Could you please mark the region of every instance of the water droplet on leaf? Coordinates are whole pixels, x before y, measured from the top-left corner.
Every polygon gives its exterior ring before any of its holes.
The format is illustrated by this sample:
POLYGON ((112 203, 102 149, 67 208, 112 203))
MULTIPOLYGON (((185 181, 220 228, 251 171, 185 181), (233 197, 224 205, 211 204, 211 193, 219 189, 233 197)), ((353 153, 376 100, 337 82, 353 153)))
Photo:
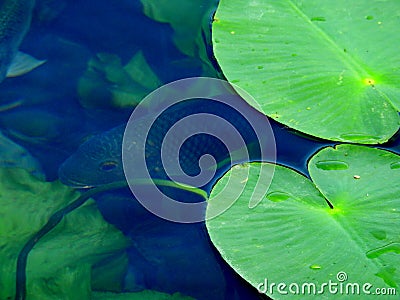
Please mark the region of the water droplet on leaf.
POLYGON ((273 191, 275 192, 268 193, 266 196, 267 199, 274 202, 279 202, 284 201, 290 198, 291 196, 290 194, 283 192, 277 191, 273 191))
POLYGON ((397 287, 396 279, 394 278, 396 270, 396 268, 391 266, 385 266, 387 267, 382 267, 375 275, 383 279, 385 283, 392 287, 397 287))
POLYGON ((379 240, 383 240, 386 239, 387 236, 385 231, 381 230, 375 230, 371 231, 371 233, 375 238, 379 240))
POLYGON ((317 270, 321 269, 322 267, 320 265, 314 264, 312 265, 310 265, 310 269, 317 270))
POLYGON ((339 137, 345 140, 350 140, 350 141, 362 143, 367 142, 376 141, 380 139, 382 137, 376 136, 368 135, 360 133, 349 133, 347 134, 343 134, 339 137))
POLYGON ((323 170, 345 170, 349 168, 348 164, 344 162, 335 160, 327 160, 323 161, 320 161, 315 164, 316 167, 323 170))
POLYGON ((326 21, 326 18, 324 17, 313 17, 312 16, 311 21, 326 21))
POLYGON ((381 247, 374 249, 371 250, 366 253, 366 256, 371 259, 376 258, 383 254, 391 252, 395 252, 396 254, 400 254, 400 243, 394 242, 393 242, 381 247))
POLYGON ((400 162, 395 162, 391 164, 390 167, 391 169, 395 170, 396 169, 400 169, 400 162))

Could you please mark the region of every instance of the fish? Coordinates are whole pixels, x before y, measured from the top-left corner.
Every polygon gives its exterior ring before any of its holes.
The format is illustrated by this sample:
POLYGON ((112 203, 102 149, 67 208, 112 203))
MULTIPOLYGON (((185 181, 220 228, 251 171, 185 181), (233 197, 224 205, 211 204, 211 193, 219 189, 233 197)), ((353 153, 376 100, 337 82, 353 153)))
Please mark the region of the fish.
MULTIPOLYGON (((257 159, 261 156, 259 148, 267 146, 259 142, 252 126, 242 113, 245 109, 238 111, 222 103, 203 99, 191 99, 179 103, 163 111, 152 125, 151 129, 147 130, 149 120, 154 116, 145 112, 134 122, 134 131, 124 134, 128 124, 123 123, 118 126, 94 136, 83 143, 77 149, 59 168, 59 180, 64 184, 77 188, 91 188, 125 180, 122 156, 123 140, 125 149, 130 148, 129 159, 135 160, 135 152, 143 156, 141 145, 135 144, 147 133, 145 155, 148 171, 152 178, 169 179, 163 165, 160 154, 166 134, 172 127, 185 118, 204 113, 215 115, 224 120, 237 130, 245 143, 244 148, 242 144, 229 151, 224 143, 231 140, 231 127, 225 127, 213 122, 189 122, 183 130, 182 134, 199 133, 191 135, 184 142, 178 139, 170 143, 165 144, 167 160, 174 157, 174 147, 179 146, 179 159, 173 159, 172 163, 178 163, 186 174, 195 176, 201 171, 199 163, 203 155, 208 154, 214 157, 217 171, 205 188, 206 191, 220 173, 228 169, 230 165, 248 159, 257 159), (200 133, 206 126, 211 131, 216 130, 217 136, 212 136, 200 133)), ((180 224, 159 218, 148 211, 130 194, 112 191, 95 197, 100 209, 108 221, 124 231, 132 241, 132 245, 128 250, 130 266, 124 281, 124 289, 131 291, 157 288, 170 293, 178 289, 197 299, 221 298, 225 294, 223 269, 210 250, 209 241, 205 237, 203 228, 197 224, 180 224), (194 270, 197 275, 196 280, 208 289, 189 289, 190 283, 187 279, 187 273, 194 270), (168 275, 175 271, 173 278, 168 275), (177 257, 185 258, 177 261, 177 257), (171 241, 175 246, 171 248, 171 241)), ((175 200, 188 201, 188 194, 181 190, 173 196, 175 200)), ((266 117, 249 107, 260 124, 266 125, 266 117)))
POLYGON ((58 173, 60 181, 65 184, 77 188, 85 188, 94 187, 117 181, 123 180, 124 176, 122 162, 122 142, 125 125, 121 125, 112 129, 94 136, 83 143, 60 167, 58 173))
POLYGON ((14 77, 22 75, 36 68, 45 63, 45 60, 39 60, 18 50, 22 42, 30 27, 33 12, 35 5, 35 0, 4 0, 0 6, 0 83, 7 77, 14 77))
POLYGON ((37 159, 32 156, 25 148, 14 142, 10 139, 0 132, 0 167, 15 168, 20 168, 24 169, 37 178, 43 181, 45 180, 45 175, 41 165, 40 164, 37 159))
MULTIPOLYGON (((260 156, 260 146, 251 125, 240 113, 224 104, 213 101, 214 105, 209 104, 210 100, 194 99, 186 103, 181 103, 163 112, 153 124, 151 130, 148 131, 145 154, 148 171, 152 178, 166 179, 170 178, 165 169, 161 157, 161 149, 164 138, 171 126, 181 119, 195 114, 204 113, 216 115, 232 124, 239 132, 246 144, 244 148, 239 146, 230 153, 222 140, 230 136, 232 128, 212 128, 220 125, 208 124, 210 130, 218 130, 219 133, 217 137, 201 133, 190 136, 182 145, 177 145, 183 141, 178 140, 172 143, 167 143, 165 150, 168 165, 178 165, 178 161, 174 160, 176 147, 179 146, 179 165, 185 174, 192 176, 196 176, 205 170, 211 172, 227 170, 230 164, 241 162, 249 158, 254 159, 260 156), (216 165, 200 166, 201 157, 206 154, 212 155, 216 165)), ((111 130, 98 134, 81 145, 60 167, 58 172, 60 181, 67 185, 78 188, 89 188, 117 181, 125 180, 124 170, 122 160, 122 145, 126 124, 121 124, 111 130)), ((147 131, 140 127, 147 126, 146 114, 142 120, 135 122, 138 130, 130 134, 128 138, 132 141, 129 159, 136 160, 135 154, 141 153, 140 145, 136 145, 135 141, 140 140, 142 133, 147 131)), ((184 133, 200 132, 200 126, 195 122, 189 122, 184 133)))

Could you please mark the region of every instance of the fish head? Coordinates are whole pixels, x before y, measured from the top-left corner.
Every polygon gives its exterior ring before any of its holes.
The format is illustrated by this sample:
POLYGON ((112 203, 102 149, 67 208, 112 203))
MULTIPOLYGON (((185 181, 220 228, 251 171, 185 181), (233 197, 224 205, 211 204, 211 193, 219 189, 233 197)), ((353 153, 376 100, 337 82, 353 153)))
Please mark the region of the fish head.
POLYGON ((78 188, 86 188, 93 187, 124 180, 124 175, 122 161, 122 139, 124 127, 122 126, 100 134, 93 137, 81 145, 76 152, 69 157, 59 168, 59 178, 61 182, 67 185, 78 188))

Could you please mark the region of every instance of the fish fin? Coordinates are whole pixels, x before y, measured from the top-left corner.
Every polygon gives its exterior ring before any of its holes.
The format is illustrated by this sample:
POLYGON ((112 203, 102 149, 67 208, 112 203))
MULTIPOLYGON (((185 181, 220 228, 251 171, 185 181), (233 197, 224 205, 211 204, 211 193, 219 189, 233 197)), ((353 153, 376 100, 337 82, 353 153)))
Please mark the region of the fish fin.
POLYGON ((22 75, 29 72, 34 69, 38 67, 46 62, 46 60, 39 60, 29 55, 19 51, 14 58, 7 72, 7 77, 14 77, 22 75))

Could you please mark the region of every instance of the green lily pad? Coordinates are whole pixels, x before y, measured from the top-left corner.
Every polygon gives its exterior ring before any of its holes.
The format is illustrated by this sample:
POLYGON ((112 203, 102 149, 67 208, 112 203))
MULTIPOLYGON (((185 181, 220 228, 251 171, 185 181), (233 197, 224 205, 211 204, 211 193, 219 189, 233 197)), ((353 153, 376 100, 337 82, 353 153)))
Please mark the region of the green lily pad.
POLYGON ((318 137, 331 140, 371 144, 385 142, 399 129, 400 89, 399 83, 400 79, 400 39, 391 38, 398 35, 400 20, 399 14, 394 12, 400 11, 400 2, 395 0, 382 1, 376 0, 353 3, 343 0, 335 1, 299 0, 285 1, 221 0, 213 22, 213 42, 215 55, 226 78, 251 94, 260 104, 262 112, 281 123, 305 133, 318 137))
MULTIPOLYGON (((251 176, 251 172, 257 173, 260 167, 269 163, 250 163, 236 166, 223 176, 212 190, 206 216, 214 215, 213 209, 221 210, 215 199, 223 199, 224 188, 230 180, 230 188, 226 193, 234 193, 233 188, 244 190, 234 204, 227 210, 215 218, 207 220, 207 227, 212 241, 226 261, 244 278, 254 286, 275 299, 282 299, 294 294, 297 285, 301 299, 309 299, 318 294, 322 297, 334 296, 324 284, 336 283, 338 288, 342 285, 343 290, 336 293, 339 298, 364 299, 367 294, 361 289, 367 288, 369 292, 375 293, 377 288, 384 288, 387 293, 400 286, 400 156, 390 152, 378 149, 352 145, 339 145, 334 148, 330 147, 324 148, 312 157, 308 166, 312 181, 291 169, 276 165, 274 177, 261 202, 255 208, 249 208, 248 204, 257 181, 258 176, 251 176), (276 286, 285 282, 287 295, 279 292, 276 286), (350 292, 357 284, 360 289, 360 296, 350 292), (246 181, 241 179, 249 175, 246 181), (307 290, 302 293, 302 286, 307 290)), ((393 299, 387 295, 385 299, 393 299)))

